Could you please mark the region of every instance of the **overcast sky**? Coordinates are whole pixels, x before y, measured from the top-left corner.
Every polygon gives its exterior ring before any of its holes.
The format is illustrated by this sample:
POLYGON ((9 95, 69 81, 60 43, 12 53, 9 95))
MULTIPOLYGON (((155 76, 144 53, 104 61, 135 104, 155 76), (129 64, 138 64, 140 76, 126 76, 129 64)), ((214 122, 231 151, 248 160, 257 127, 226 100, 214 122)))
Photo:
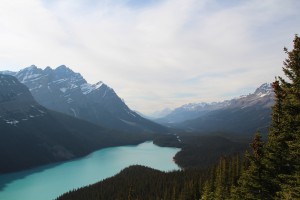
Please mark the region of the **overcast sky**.
POLYGON ((162 109, 166 107, 173 108, 186 103, 220 101, 251 92, 262 83, 273 81, 275 76, 281 74, 282 63, 286 56, 283 51, 284 46, 291 48, 294 34, 300 33, 300 0, 295 0, 111 0, 0 0, 0 70, 9 70, 16 71, 33 64, 41 68, 48 66, 54 68, 63 64, 75 71, 81 73, 90 84, 101 80, 114 89, 117 93, 132 109, 147 113, 162 109))

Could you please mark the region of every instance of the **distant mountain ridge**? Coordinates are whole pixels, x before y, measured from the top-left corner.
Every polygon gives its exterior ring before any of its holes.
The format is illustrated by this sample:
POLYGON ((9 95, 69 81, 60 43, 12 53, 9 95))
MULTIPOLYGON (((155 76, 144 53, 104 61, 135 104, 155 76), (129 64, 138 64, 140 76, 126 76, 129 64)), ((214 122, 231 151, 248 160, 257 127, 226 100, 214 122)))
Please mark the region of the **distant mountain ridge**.
POLYGON ((155 120, 157 122, 172 127, 185 129, 191 131, 196 131, 209 132, 220 131, 252 133, 259 129, 267 131, 271 117, 271 107, 274 103, 274 93, 271 84, 265 83, 258 87, 253 93, 229 100, 221 102, 207 103, 199 103, 187 104, 175 109, 172 113, 163 118, 155 120))
POLYGON ((36 102, 26 86, 22 84, 13 76, 0 74, 0 156, 1 160, 0 173, 11 172, 30 168, 45 164, 72 159, 85 155, 100 148, 112 146, 135 144, 149 139, 149 135, 137 133, 128 133, 109 130, 91 123, 57 112, 51 111, 40 105, 36 102))
POLYGON ((189 103, 174 109, 172 112, 163 118, 158 119, 154 120, 161 123, 178 123, 182 122, 199 117, 211 111, 223 109, 232 108, 246 107, 257 104, 265 104, 264 107, 271 107, 274 103, 273 99, 274 93, 273 95, 273 90, 271 84, 265 83, 256 89, 254 93, 246 95, 241 96, 230 100, 226 100, 221 102, 216 102, 208 103, 204 102, 198 103, 189 103))
POLYGON ((166 131, 164 127, 145 119, 129 108, 115 92, 114 90, 101 81, 95 84, 90 84, 78 73, 74 72, 63 64, 55 69, 49 67, 42 69, 33 65, 16 72, 4 71, 3 74, 7 74, 15 76, 19 81, 27 86, 37 102, 49 109, 67 114, 105 127, 124 131, 143 132, 161 132, 166 131))
POLYGON ((173 110, 169 108, 165 108, 159 111, 154 112, 147 115, 148 116, 151 118, 162 118, 166 116, 172 112, 173 110))

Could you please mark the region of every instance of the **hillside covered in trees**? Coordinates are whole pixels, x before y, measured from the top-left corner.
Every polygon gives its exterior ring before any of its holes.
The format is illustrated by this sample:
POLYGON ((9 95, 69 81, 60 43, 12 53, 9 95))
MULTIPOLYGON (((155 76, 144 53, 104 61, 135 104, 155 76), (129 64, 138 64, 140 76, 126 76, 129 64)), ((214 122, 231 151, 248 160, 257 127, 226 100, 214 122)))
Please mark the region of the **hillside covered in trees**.
POLYGON ((218 199, 229 199, 236 200, 245 199, 250 200, 259 199, 263 200, 276 199, 280 199, 291 200, 300 199, 300 85, 300 38, 296 35, 294 41, 294 49, 291 51, 284 49, 288 56, 284 63, 283 71, 287 78, 277 77, 273 84, 273 88, 275 93, 275 104, 272 109, 272 122, 270 131, 266 142, 263 141, 259 132, 255 135, 251 145, 251 151, 242 156, 221 157, 218 164, 204 169, 190 169, 179 171, 166 173, 139 166, 133 166, 124 170, 119 174, 96 184, 67 193, 58 198, 58 200, 74 200, 119 199, 167 199, 165 200, 176 199, 180 200, 197 199, 209 200, 218 199))
POLYGON ((233 134, 217 132, 215 133, 207 134, 203 135, 195 133, 180 133, 176 135, 161 135, 155 138, 153 142, 158 146, 169 147, 176 147, 181 148, 181 151, 177 152, 174 157, 174 161, 184 170, 189 169, 195 169, 199 168, 204 169, 212 165, 216 164, 221 156, 227 156, 239 154, 243 154, 247 149, 249 149, 248 145, 252 138, 244 137, 240 137, 236 134, 233 134))

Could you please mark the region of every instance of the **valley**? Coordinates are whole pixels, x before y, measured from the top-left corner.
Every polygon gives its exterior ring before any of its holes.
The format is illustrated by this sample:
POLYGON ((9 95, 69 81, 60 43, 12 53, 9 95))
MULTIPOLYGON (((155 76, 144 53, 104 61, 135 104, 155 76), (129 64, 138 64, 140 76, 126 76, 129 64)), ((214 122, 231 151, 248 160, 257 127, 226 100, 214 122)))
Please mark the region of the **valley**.
MULTIPOLYGON (((91 200, 112 198, 117 199, 162 199, 166 200, 173 199, 181 200, 194 199, 210 200, 219 199, 232 199, 236 200, 245 199, 299 199, 300 195, 299 168, 300 161, 299 152, 300 142, 299 133, 299 111, 300 105, 299 100, 300 38, 295 34, 294 43, 294 49, 290 50, 283 48, 288 57, 284 62, 283 71, 286 77, 276 77, 272 85, 275 102, 271 102, 271 120, 268 124, 267 139, 263 137, 258 127, 251 142, 245 140, 245 135, 240 134, 236 137, 231 137, 237 133, 213 132, 209 134, 197 133, 182 133, 178 132, 162 136, 156 138, 155 143, 164 146, 176 146, 183 149, 175 155, 175 160, 184 170, 173 172, 162 172, 143 166, 132 166, 123 170, 119 174, 89 186, 83 187, 67 193, 57 198, 57 200, 66 200, 87 199, 91 200), (242 154, 240 150, 248 150, 242 154), (115 192, 115 187, 121 188, 115 192), (248 148, 243 145, 249 144, 248 148)), ((240 107, 239 100, 255 96, 265 97, 267 95, 260 92, 256 95, 258 89, 255 93, 238 99, 233 106, 243 110, 248 107, 260 121, 263 119, 257 109, 252 109, 254 104, 242 101, 242 107, 240 107)), ((245 128, 250 128, 244 123, 250 121, 239 114, 234 117, 229 114, 224 114, 223 119, 222 128, 233 125, 229 123, 232 119, 241 124, 234 123, 238 128, 240 124, 245 128)), ((215 125, 219 125, 213 117, 198 128, 204 127, 210 121, 215 121, 215 125)), ((199 106, 203 108, 208 104, 192 105, 192 108, 199 106)), ((206 110, 201 118, 211 111, 206 110)), ((262 103, 269 102, 260 100, 257 102, 262 103)), ((231 110, 233 115, 238 112, 231 110)))
POLYGON ((81 157, 101 148, 120 145, 137 144, 153 138, 154 134, 146 133, 125 132, 108 129, 92 123, 58 112, 49 110, 37 103, 26 86, 22 84, 15 78, 9 75, 0 75, 0 150, 0 156, 3 162, 0 166, 0 174, 10 172, 27 169, 38 166, 81 157))
POLYGON ((37 0, 17 1, 1 0, 0 5, 0 192, 0 200, 300 200, 300 22, 300 0, 250 0, 246 1, 228 0, 75 0, 37 0))
MULTIPOLYGON (((94 85, 87 83, 81 75, 64 66, 53 69, 49 67, 43 70, 34 66, 15 72, 0 72, 1 99, 0 103, 1 123, 1 148, 0 155, 5 162, 0 168, 4 180, 11 180, 7 182, 2 182, 2 190, 1 195, 7 199, 18 199, 19 197, 12 195, 15 187, 24 188, 20 195, 33 195, 34 191, 22 186, 15 177, 21 176, 30 187, 38 187, 30 184, 31 177, 35 177, 36 173, 52 173, 52 169, 65 165, 62 161, 73 160, 90 154, 94 155, 101 149, 109 147, 118 149, 121 145, 145 145, 144 141, 153 140, 154 145, 174 149, 168 163, 174 167, 168 169, 180 169, 176 165, 185 170, 206 170, 217 163, 222 156, 241 155, 249 148, 249 143, 254 132, 260 129, 264 135, 270 124, 270 111, 273 104, 274 95, 269 84, 263 84, 254 93, 238 98, 218 103, 211 103, 187 104, 170 112, 166 117, 158 119, 153 122, 140 116, 137 112, 131 111, 112 89, 101 82, 94 85), (255 121, 250 121, 252 115, 260 116, 255 121), (39 169, 35 167, 46 166, 39 169)), ((137 164, 155 168, 155 163, 159 164, 156 169, 163 170, 161 163, 165 162, 161 149, 156 152, 160 157, 154 156, 152 160, 146 152, 159 147, 153 147, 140 151, 147 162, 135 160, 139 157, 128 152, 130 158, 121 153, 114 154, 119 162, 123 163, 112 173, 104 172, 105 176, 94 176, 95 171, 91 171, 90 177, 83 175, 82 179, 89 182, 79 182, 77 174, 74 181, 78 186, 67 182, 60 186, 62 190, 55 189, 56 193, 44 191, 44 195, 54 198, 71 189, 94 183, 104 178, 115 175, 118 171, 130 165, 137 164), (164 159, 154 162, 154 158, 164 159)), ((108 161, 113 157, 109 155, 109 159, 99 159, 92 168, 107 165, 106 170, 112 166, 108 161)), ((53 188, 55 186, 49 185, 47 187, 53 188)), ((85 170, 81 168, 77 171, 85 170)))
POLYGON ((200 103, 190 103, 174 109, 172 112, 161 118, 155 119, 153 120, 166 126, 174 128, 182 129, 188 132, 198 132, 203 134, 211 132, 225 132, 238 134, 247 136, 248 137, 253 135, 253 133, 259 130, 265 135, 267 134, 270 124, 271 118, 271 108, 274 104, 274 93, 271 84, 265 83, 260 86, 252 93, 221 102, 216 102, 208 103, 204 102, 200 103))
POLYGON ((106 148, 94 152, 84 157, 66 162, 62 162, 15 173, 0 175, 0 199, 11 200, 36 199, 51 200, 70 190, 92 184, 98 181, 112 176, 128 166, 137 164, 147 166, 159 170, 164 171, 179 170, 178 166, 172 161, 172 157, 180 150, 177 148, 162 148, 152 144, 152 142, 146 142, 138 145, 123 146, 106 148))

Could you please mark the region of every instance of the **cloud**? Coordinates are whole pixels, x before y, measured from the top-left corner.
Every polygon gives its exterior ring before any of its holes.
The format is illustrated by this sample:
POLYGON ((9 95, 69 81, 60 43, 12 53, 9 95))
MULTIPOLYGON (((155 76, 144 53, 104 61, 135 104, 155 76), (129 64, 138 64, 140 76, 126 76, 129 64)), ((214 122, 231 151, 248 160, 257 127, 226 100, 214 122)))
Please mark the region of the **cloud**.
POLYGON ((34 64, 43 67, 50 66, 54 67, 64 64, 79 72, 91 83, 101 80, 110 85, 131 108, 144 112, 150 112, 167 107, 175 107, 185 103, 207 101, 216 101, 230 98, 247 93, 262 83, 272 81, 275 75, 281 74, 282 62, 285 56, 282 50, 284 46, 290 46, 294 34, 300 32, 299 27, 300 18, 298 10, 300 2, 296 0, 268 0, 264 1, 254 0, 247 1, 195 0, 148 0, 143 1, 127 0, 102 1, 90 0, 63 0, 29 0, 25 2, 14 0, 3 0, 0 4, 0 70, 9 69, 16 70, 34 64))

